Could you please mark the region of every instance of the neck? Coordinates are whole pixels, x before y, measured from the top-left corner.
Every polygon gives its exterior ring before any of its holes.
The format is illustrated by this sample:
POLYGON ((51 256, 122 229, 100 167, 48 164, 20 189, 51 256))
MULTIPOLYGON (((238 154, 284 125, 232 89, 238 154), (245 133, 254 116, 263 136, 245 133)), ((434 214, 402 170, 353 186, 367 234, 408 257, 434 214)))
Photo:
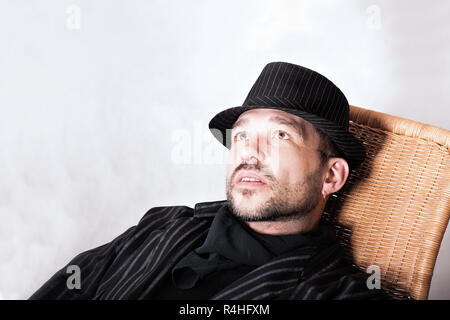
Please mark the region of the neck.
POLYGON ((245 223, 256 232, 264 234, 276 235, 299 234, 304 233, 310 231, 316 227, 319 223, 322 212, 321 210, 314 212, 314 211, 306 215, 288 220, 282 221, 250 221, 245 223))

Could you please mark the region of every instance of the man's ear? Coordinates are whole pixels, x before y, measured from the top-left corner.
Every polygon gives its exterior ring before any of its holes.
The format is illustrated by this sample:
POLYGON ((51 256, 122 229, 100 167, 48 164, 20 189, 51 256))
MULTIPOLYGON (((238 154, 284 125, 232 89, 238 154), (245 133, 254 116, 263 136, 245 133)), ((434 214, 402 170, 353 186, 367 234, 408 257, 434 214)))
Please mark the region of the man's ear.
POLYGON ((349 167, 347 162, 345 159, 336 157, 337 158, 330 158, 326 165, 326 169, 325 178, 322 189, 322 196, 326 197, 331 194, 340 190, 344 185, 349 175, 349 167))

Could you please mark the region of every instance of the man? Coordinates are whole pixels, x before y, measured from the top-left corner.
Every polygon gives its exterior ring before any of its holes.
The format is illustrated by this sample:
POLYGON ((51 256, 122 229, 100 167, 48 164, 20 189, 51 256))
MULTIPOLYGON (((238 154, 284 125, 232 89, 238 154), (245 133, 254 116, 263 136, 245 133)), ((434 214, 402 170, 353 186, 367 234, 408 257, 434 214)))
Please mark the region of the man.
POLYGON ((227 200, 197 203, 194 209, 185 206, 155 207, 149 210, 139 223, 109 243, 76 256, 70 263, 59 271, 33 295, 30 299, 375 299, 388 298, 383 290, 369 289, 367 285, 368 274, 358 270, 345 260, 334 234, 333 228, 320 220, 329 195, 342 189, 351 170, 359 166, 365 157, 364 147, 348 131, 348 103, 343 93, 327 78, 309 69, 289 63, 277 62, 266 65, 242 106, 228 109, 217 114, 209 123, 209 127, 216 138, 230 150, 227 167, 226 190, 227 200), (75 266, 81 271, 78 288, 70 285, 68 269, 75 266))

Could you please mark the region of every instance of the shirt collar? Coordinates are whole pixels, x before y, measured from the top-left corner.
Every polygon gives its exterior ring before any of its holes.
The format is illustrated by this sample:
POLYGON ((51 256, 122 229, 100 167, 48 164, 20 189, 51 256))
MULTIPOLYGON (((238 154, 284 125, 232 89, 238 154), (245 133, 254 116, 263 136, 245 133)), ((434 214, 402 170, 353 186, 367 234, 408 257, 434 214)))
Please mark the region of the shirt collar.
MULTIPOLYGON (((202 202, 195 205, 194 217, 201 218, 214 218, 212 224, 211 228, 215 230, 211 236, 211 229, 207 238, 212 243, 218 242, 210 239, 225 238, 233 229, 236 233, 235 237, 226 242, 229 243, 239 238, 240 243, 246 243, 248 247, 252 247, 255 252, 257 247, 266 249, 258 251, 268 251, 275 256, 280 254, 284 251, 288 251, 296 247, 303 247, 314 246, 312 247, 326 246, 336 241, 334 230, 331 226, 321 222, 315 229, 305 233, 299 234, 295 234, 281 235, 277 236, 257 233, 239 222, 229 213, 228 200, 220 200, 218 201, 202 202), (225 225, 229 225, 230 230, 224 231, 225 225), (217 236, 223 234, 219 237, 217 236)), ((232 252, 240 251, 235 248, 232 252)), ((228 245, 223 248, 228 248, 228 245)))
POLYGON ((194 217, 199 218, 210 218, 215 217, 216 214, 222 207, 227 206, 227 200, 220 200, 216 201, 202 202, 195 204, 194 209, 194 217))

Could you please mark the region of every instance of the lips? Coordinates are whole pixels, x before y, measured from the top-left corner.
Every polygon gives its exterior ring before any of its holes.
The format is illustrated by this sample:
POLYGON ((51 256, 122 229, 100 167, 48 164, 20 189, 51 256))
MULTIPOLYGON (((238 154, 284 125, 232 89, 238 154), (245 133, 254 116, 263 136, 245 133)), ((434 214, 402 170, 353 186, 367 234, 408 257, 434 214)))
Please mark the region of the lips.
POLYGON ((254 186, 265 185, 266 181, 257 174, 253 172, 249 171, 240 171, 237 176, 235 180, 235 183, 241 185, 250 185, 254 186))

